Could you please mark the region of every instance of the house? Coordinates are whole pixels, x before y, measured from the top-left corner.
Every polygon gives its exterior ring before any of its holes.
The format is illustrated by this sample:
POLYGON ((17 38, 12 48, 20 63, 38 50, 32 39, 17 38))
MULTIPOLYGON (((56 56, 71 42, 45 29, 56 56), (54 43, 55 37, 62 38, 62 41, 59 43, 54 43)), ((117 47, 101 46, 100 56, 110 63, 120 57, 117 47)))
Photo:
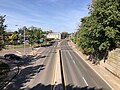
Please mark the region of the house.
POLYGON ((55 33, 49 33, 47 36, 47 38, 52 38, 57 39, 61 39, 61 33, 57 33, 53 32, 55 33))

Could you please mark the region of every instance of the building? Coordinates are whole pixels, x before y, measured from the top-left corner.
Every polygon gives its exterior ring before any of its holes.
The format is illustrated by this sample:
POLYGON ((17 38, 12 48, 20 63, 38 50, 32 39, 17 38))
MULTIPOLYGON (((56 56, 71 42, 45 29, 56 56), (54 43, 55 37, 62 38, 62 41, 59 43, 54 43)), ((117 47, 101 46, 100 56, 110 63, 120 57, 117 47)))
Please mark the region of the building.
POLYGON ((57 39, 61 39, 61 33, 49 33, 47 36, 47 38, 52 38, 57 39))

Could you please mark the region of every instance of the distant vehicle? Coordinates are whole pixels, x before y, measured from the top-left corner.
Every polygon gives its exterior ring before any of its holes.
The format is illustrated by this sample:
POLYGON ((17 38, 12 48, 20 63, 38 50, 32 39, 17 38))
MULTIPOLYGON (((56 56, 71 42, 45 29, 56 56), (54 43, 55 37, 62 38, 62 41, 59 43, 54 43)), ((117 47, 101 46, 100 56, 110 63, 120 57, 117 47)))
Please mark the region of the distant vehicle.
POLYGON ((25 44, 29 44, 29 40, 24 41, 26 42, 23 41, 23 45, 25 42, 25 44))
POLYGON ((14 54, 6 54, 4 55, 5 59, 16 60, 22 60, 22 58, 21 57, 14 54))

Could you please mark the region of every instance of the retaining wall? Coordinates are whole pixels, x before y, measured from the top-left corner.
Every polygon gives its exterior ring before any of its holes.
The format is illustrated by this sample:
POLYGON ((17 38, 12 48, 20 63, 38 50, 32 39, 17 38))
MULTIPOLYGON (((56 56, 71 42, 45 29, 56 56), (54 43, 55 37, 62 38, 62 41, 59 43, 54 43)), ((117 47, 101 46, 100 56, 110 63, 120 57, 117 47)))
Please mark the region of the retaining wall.
POLYGON ((114 50, 110 52, 109 51, 107 63, 112 67, 108 69, 111 70, 111 72, 112 72, 118 76, 119 78, 120 76, 120 48, 119 50, 118 48, 114 50))

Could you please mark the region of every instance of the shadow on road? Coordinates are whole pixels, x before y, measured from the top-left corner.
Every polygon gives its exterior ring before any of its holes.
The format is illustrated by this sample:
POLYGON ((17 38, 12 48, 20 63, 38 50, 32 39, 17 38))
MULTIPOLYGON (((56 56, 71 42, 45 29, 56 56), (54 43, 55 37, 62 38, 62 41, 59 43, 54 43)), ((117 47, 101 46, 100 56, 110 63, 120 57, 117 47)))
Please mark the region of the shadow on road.
POLYGON ((108 89, 99 88, 86 86, 84 87, 79 87, 72 85, 67 85, 66 88, 66 90, 106 90, 108 89))
POLYGON ((36 59, 45 58, 47 56, 45 56, 40 55, 35 58, 36 59))
POLYGON ((51 90, 52 86, 53 85, 45 85, 40 83, 40 84, 37 85, 30 89, 31 90, 51 90))
MULTIPOLYGON (((89 87, 87 86, 83 87, 79 87, 72 85, 67 85, 65 90, 107 90, 105 89, 101 89, 103 88, 97 89, 94 87, 89 87)), ((40 83, 40 84, 37 85, 30 89, 28 90, 54 90, 53 87, 55 86, 48 84, 50 85, 45 85, 40 83)), ((63 90, 61 89, 54 89, 57 90, 63 90)))
POLYGON ((43 66, 44 68, 44 65, 38 65, 33 67, 31 66, 32 67, 27 67, 21 70, 19 74, 18 74, 16 78, 13 79, 11 83, 7 88, 7 90, 24 90, 26 89, 22 89, 20 88, 24 87, 24 83, 29 82, 31 78, 32 79, 34 75, 35 77, 35 75, 38 71, 41 66, 42 69, 40 70, 44 70, 43 66))
POLYGON ((21 86, 22 88, 23 84, 23 83, 28 82, 29 82, 29 81, 32 77, 33 75, 34 77, 35 73, 40 72, 40 71, 45 69, 45 67, 44 69, 45 65, 39 65, 34 67, 30 66, 32 65, 38 60, 42 60, 39 58, 44 58, 47 56, 38 55, 40 56, 35 57, 31 55, 27 55, 29 56, 25 56, 25 58, 21 58, 21 60, 16 60, 8 59, 3 56, 0 56, 0 61, 3 62, 4 62, 10 66, 10 76, 4 76, 3 80, 1 81, 0 82, 4 82, 4 78, 6 81, 6 77, 8 82, 9 82, 13 83, 9 85, 8 90, 19 90, 21 86), (12 79, 12 82, 11 82, 11 78, 13 78, 15 74, 17 73, 15 72, 17 67, 21 68, 22 70, 17 72, 19 72, 19 76, 18 74, 14 79, 12 79), (23 68, 20 67, 25 67, 23 68), (16 62, 17 61, 19 62, 16 62))
POLYGON ((23 59, 22 61, 24 61, 19 63, 20 66, 25 66, 32 65, 38 60, 42 60, 40 59, 47 57, 45 56, 39 55, 35 57, 31 55, 29 55, 24 58, 23 59))

